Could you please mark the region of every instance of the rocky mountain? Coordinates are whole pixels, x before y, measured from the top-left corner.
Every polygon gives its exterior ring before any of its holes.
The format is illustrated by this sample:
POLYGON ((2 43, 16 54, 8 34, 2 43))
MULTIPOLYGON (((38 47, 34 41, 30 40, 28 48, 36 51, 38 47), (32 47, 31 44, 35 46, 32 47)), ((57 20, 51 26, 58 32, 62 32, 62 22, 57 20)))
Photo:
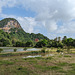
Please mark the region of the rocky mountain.
MULTIPOLYGON (((1 29, 5 32, 11 33, 10 32, 12 31, 10 30, 16 28, 17 29, 21 29, 21 27, 19 23, 16 19, 10 18, 6 18, 0 21, 0 29, 1 29)), ((16 31, 17 33, 17 30, 16 31)))
MULTIPOLYGON (((32 33, 30 34, 31 33, 26 33, 21 27, 21 26, 17 20, 13 18, 6 18, 0 21, 0 40, 5 39, 5 38, 9 40, 11 43, 12 45, 12 41, 21 41, 22 42, 31 41, 35 42, 36 37, 38 40, 44 39, 49 40, 47 37, 39 33, 37 34, 32 33)), ((1 41, 0 41, 1 43, 3 42, 1 41)))

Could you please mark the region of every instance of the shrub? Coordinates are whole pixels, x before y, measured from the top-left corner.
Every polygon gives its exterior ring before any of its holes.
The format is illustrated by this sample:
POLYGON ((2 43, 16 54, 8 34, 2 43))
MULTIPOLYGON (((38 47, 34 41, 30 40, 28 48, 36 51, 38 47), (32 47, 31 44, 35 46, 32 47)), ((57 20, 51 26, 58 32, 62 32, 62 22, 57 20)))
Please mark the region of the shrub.
POLYGON ((18 49, 14 49, 14 52, 18 51, 16 50, 18 49))
POLYGON ((43 48, 41 51, 41 53, 45 53, 46 48, 43 48))
POLYGON ((62 48, 58 48, 56 52, 61 53, 59 52, 63 52, 64 51, 60 49, 62 48))
POLYGON ((0 53, 3 51, 2 47, 1 49, 0 47, 0 53))
POLYGON ((51 50, 55 49, 53 48, 55 47, 51 47, 51 50))
POLYGON ((26 51, 27 49, 27 47, 26 47, 22 50, 26 51))

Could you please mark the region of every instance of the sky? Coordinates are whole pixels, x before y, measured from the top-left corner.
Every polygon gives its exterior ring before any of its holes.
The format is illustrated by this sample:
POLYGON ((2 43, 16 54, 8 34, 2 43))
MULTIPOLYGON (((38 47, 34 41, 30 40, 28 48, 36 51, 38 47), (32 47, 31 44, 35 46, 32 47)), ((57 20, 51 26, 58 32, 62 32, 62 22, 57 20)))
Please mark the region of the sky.
POLYGON ((25 32, 32 33, 40 33, 46 36, 51 39, 54 39, 56 37, 61 37, 66 36, 70 38, 71 36, 71 38, 75 38, 75 0, 0 0, 0 20, 4 19, 5 18, 13 18, 17 19, 21 26, 25 31, 25 32))

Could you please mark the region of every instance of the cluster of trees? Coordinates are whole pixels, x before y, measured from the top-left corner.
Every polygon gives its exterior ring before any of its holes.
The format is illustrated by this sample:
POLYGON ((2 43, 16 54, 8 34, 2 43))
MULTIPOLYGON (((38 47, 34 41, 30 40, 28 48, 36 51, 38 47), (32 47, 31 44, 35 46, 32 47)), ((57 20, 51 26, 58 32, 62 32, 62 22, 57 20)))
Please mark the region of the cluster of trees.
POLYGON ((26 43, 24 42, 17 41, 14 46, 17 47, 33 47, 33 41, 27 41, 26 43))
POLYGON ((61 47, 62 48, 67 46, 68 48, 73 47, 75 47, 75 39, 69 38, 68 39, 65 35, 61 41, 61 37, 56 38, 53 40, 49 40, 48 38, 44 37, 42 36, 44 35, 39 34, 35 35, 37 34, 31 33, 30 35, 26 33, 22 31, 20 31, 16 33, 12 32, 9 34, 8 33, 3 31, 4 30, 0 30, 0 46, 9 46, 22 47, 39 47, 37 48, 46 47, 55 47, 56 48, 61 47), (37 42, 35 42, 35 38, 37 38, 37 36, 41 36, 39 37, 39 41, 37 42), (30 36, 32 37, 30 39, 28 36, 28 35, 29 35, 30 36), (27 34, 26 35, 24 34, 27 34), (21 37, 20 38, 20 36, 21 36, 21 37), (24 38, 25 37, 27 38, 24 38), (33 38, 33 39, 32 40, 32 38, 33 38))
POLYGON ((75 39, 69 38, 68 39, 65 35, 61 41, 60 38, 61 37, 56 38, 53 40, 48 40, 44 39, 40 40, 37 42, 36 43, 32 41, 28 41, 24 43, 22 42, 16 42, 15 46, 18 47, 22 47, 20 46, 25 47, 35 47, 39 48, 46 47, 50 47, 48 48, 53 47, 57 48, 60 47, 61 48, 68 47, 66 48, 75 47, 75 39))
POLYGON ((7 33, 6 33, 2 30, 0 30, 0 46, 6 46, 11 45, 11 36, 7 33))
POLYGON ((68 48, 75 47, 75 39, 69 38, 68 39, 65 35, 61 41, 61 37, 56 38, 53 40, 49 40, 43 39, 45 40, 40 40, 40 41, 36 43, 35 47, 50 47, 48 48, 53 47, 58 48, 58 47, 62 48, 67 47, 68 48))
POLYGON ((15 46, 20 47, 29 46, 27 47, 32 46, 35 44, 35 40, 38 36, 40 41, 42 39, 47 39, 47 40, 49 39, 41 34, 36 34, 32 33, 30 34, 23 31, 23 29, 18 29, 17 33, 14 31, 16 31, 15 27, 14 29, 11 29, 11 33, 4 32, 3 30, 0 30, 0 47, 5 46, 15 46), (33 43, 34 43, 34 44, 33 45, 33 43), (32 45, 31 46, 31 44, 32 44, 32 45))

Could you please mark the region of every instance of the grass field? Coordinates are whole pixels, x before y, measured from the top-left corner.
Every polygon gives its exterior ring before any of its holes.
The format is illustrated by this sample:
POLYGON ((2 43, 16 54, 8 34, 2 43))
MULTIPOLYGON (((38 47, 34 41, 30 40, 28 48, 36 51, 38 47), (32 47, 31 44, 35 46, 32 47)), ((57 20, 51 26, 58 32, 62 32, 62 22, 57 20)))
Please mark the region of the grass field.
POLYGON ((50 56, 46 57, 46 56, 31 58, 22 58, 26 55, 14 56, 0 57, 0 75, 75 75, 75 54, 70 53, 72 54, 65 54, 63 55, 55 53, 55 55, 54 56, 50 56))

